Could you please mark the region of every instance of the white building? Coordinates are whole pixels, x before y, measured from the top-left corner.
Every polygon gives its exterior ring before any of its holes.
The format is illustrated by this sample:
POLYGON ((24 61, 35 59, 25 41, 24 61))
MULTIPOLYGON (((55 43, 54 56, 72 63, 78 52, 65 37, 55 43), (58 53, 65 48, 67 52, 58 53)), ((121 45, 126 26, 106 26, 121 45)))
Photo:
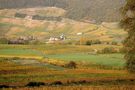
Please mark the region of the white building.
POLYGON ((25 19, 30 20, 32 20, 32 16, 28 15, 25 17, 25 19))
POLYGON ((55 37, 50 37, 50 39, 48 40, 49 41, 45 43, 55 43, 56 41, 60 41, 60 39, 55 37))
POLYGON ((82 34, 84 33, 80 32, 76 34, 79 36, 80 35, 84 35, 82 34))

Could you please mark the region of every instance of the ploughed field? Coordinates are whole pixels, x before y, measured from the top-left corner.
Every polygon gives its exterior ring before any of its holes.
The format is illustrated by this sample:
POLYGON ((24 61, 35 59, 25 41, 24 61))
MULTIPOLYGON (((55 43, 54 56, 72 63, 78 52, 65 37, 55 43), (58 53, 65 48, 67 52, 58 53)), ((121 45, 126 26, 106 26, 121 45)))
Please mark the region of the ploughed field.
MULTIPOLYGON (((66 89, 67 88, 71 88, 68 86, 71 86, 75 88, 76 86, 80 86, 79 88, 96 88, 98 87, 89 87, 89 85, 96 86, 104 85, 103 88, 107 88, 104 86, 112 85, 117 86, 115 85, 131 85, 130 89, 135 87, 131 86, 135 84, 135 79, 133 74, 128 73, 125 69, 125 64, 124 55, 119 53, 107 54, 95 54, 91 53, 95 48, 98 50, 106 47, 110 47, 121 48, 121 46, 101 45, 86 46, 68 45, 0 45, 0 85, 1 87, 16 88, 20 88, 25 90, 29 87, 37 86, 35 87, 41 86, 39 90, 45 87, 48 87, 44 90, 51 88, 53 89, 51 90, 57 90, 59 89, 55 86, 61 86, 60 90, 66 89), (71 61, 72 61, 76 63, 76 68, 74 68, 64 67, 71 61), (80 85, 84 85, 82 87, 80 85)), ((117 88, 123 88, 118 86, 117 88)), ((32 90, 31 88, 28 89, 32 90)))

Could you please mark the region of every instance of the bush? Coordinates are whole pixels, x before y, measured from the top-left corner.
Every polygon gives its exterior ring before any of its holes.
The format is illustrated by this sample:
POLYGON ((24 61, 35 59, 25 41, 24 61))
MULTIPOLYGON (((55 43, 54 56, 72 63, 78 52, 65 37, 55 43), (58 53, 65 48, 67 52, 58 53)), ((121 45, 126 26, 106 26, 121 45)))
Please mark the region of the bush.
POLYGON ((82 80, 78 81, 71 81, 70 84, 76 85, 83 84, 89 83, 85 80, 82 80))
POLYGON ((87 40, 85 43, 85 45, 90 45, 97 44, 101 44, 102 42, 101 41, 97 39, 98 40, 87 40))
POLYGON ((112 47, 107 47, 103 49, 102 52, 102 53, 106 54, 107 53, 116 53, 117 51, 112 47))
POLYGON ((92 45, 92 41, 88 40, 87 42, 86 40, 86 45, 92 45))
POLYGON ((135 74, 135 61, 134 57, 135 59, 135 54, 133 55, 131 55, 125 56, 126 60, 127 60, 126 67, 128 71, 133 73, 134 72, 135 74))
POLYGON ((45 17, 43 16, 35 15, 31 18, 34 20, 45 20, 45 17))
POLYGON ((101 41, 97 39, 98 40, 94 40, 93 39, 92 44, 101 44, 101 41))
POLYGON ((25 86, 32 87, 37 87, 45 85, 45 83, 41 82, 30 82, 25 86))
POLYGON ((75 41, 75 45, 80 45, 80 41, 75 41))
POLYGON ((7 44, 8 42, 9 41, 5 38, 0 38, 0 44, 7 44))
POLYGON ((62 85, 64 84, 60 81, 56 81, 52 83, 50 84, 52 85, 62 85))
POLYGON ((16 12, 15 17, 24 18, 28 15, 20 13, 19 13, 17 13, 16 12))
POLYGON ((119 51, 121 53, 126 53, 126 49, 124 48, 120 48, 119 51))
MULTIPOLYGON (((0 88, 6 88, 10 88, 10 86, 4 85, 0 85, 0 88)), ((3 89, 3 90, 4 90, 5 89, 3 89)))
POLYGON ((114 45, 118 45, 118 43, 114 41, 110 44, 114 45))
POLYGON ((74 61, 70 61, 65 67, 70 68, 76 68, 77 66, 77 65, 74 61))

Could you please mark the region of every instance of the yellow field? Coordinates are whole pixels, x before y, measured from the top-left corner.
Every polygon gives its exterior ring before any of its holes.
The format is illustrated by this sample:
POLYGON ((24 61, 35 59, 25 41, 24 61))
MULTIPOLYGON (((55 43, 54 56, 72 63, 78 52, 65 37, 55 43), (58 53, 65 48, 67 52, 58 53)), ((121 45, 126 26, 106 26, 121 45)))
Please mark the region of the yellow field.
POLYGON ((0 57, 5 58, 12 58, 17 57, 27 59, 42 59, 44 57, 38 56, 25 56, 27 55, 23 56, 15 55, 14 56, 10 55, 0 55, 0 57))
POLYGON ((125 70, 123 60, 123 55, 119 53, 111 54, 102 54, 92 55, 88 53, 95 49, 100 50, 106 47, 114 47, 115 49, 119 49, 123 46, 113 45, 94 45, 90 46, 76 45, 0 45, 0 86, 5 85, 10 86, 7 88, 2 90, 123 90, 129 88, 131 88, 128 90, 130 90, 134 89, 135 81, 134 74, 131 74, 125 70), (39 87, 35 85, 32 89, 28 86, 27 85, 31 82, 41 82, 47 84, 39 87), (70 68, 63 66, 67 64, 68 64, 72 59, 77 65, 77 68, 70 68), (54 82, 58 82, 61 84, 59 85, 58 85, 54 82), (132 85, 130 86, 124 86, 125 85, 132 85), (120 85, 123 85, 121 88, 120 85))
POLYGON ((11 89, 13 88, 9 89, 2 89, 5 90, 134 90, 135 88, 135 86, 131 85, 129 86, 124 86, 118 85, 120 86, 115 85, 117 86, 66 86, 58 87, 60 86, 54 87, 47 87, 33 88, 23 88, 11 89))

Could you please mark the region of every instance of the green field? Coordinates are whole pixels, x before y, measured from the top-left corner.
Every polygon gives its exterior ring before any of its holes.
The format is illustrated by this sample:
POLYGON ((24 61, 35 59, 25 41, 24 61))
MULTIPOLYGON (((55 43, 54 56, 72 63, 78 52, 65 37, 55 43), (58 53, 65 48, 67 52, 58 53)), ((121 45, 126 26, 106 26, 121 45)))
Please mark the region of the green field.
POLYGON ((12 48, 8 49, 0 49, 0 57, 6 57, 4 58, 9 57, 15 58, 13 57, 24 58, 32 58, 35 59, 33 58, 37 59, 41 59, 43 56, 43 54, 39 51, 34 50, 30 49, 21 49, 12 48))
MULTIPOLYGON (((124 67, 125 67, 125 64, 124 55, 119 53, 109 54, 90 54, 91 51, 95 48, 99 50, 104 48, 107 47, 113 47, 109 45, 102 45, 88 46, 68 45, 16 45, 2 45, 1 43, 0 48, 0 85, 6 85, 18 87, 19 86, 24 87, 30 82, 41 82, 49 84, 47 85, 51 85, 50 83, 54 84, 54 82, 58 81, 62 83, 62 84, 71 85, 81 85, 79 84, 81 81, 85 81, 88 83, 85 85, 94 85, 107 84, 101 81, 105 81, 104 80, 109 83, 113 85, 113 84, 117 84, 116 80, 123 79, 122 83, 127 84, 134 76, 126 71, 124 67), (77 68, 73 69, 73 68, 64 67, 68 62, 73 61, 77 64, 77 68), (93 82, 91 83, 88 82, 93 82)), ((121 48, 121 46, 112 46, 116 48, 121 48)))
MULTIPOLYGON (((100 65, 111 66, 116 67, 120 67, 120 68, 125 66, 125 61, 123 57, 124 57, 124 55, 119 53, 111 54, 96 54, 98 55, 89 54, 93 49, 94 48, 99 48, 98 46, 82 46, 66 45, 0 45, 0 57, 21 57, 26 58, 28 57, 33 58, 40 57, 41 59, 45 59, 47 58, 52 59, 61 60, 65 62, 73 61, 82 63, 86 63, 100 65)), ((111 47, 109 46, 101 46, 100 45, 100 49, 106 47, 111 47)), ((118 47, 114 46, 117 48, 120 48, 118 47)))
MULTIPOLYGON (((123 57, 124 57, 123 55, 118 53, 114 54, 99 54, 95 55, 91 54, 88 53, 92 51, 93 46, 81 46, 59 45, 4 45, 0 45, 0 56, 2 57, 6 57, 10 56, 15 57, 24 57, 22 58, 29 57, 33 58, 38 57, 40 57, 44 59, 48 58, 51 59, 61 60, 65 62, 73 61, 78 62, 94 64, 101 65, 111 66, 120 67, 124 67, 125 65, 125 61, 123 57)), ((98 49, 98 46, 95 46, 93 47, 98 49)), ((101 46, 99 46, 102 48, 105 48, 101 46)), ((111 46, 106 46, 109 47, 111 46)), ((118 48, 117 46, 116 48, 118 48)))
POLYGON ((48 55, 49 58, 58 59, 66 61, 72 61, 79 62, 83 62, 95 64, 104 65, 110 66, 121 67, 125 66, 125 61, 123 57, 124 57, 123 54, 102 54, 96 55, 82 54, 58 54, 54 55, 48 55))
POLYGON ((0 51, 0 55, 22 55, 26 56, 24 55, 28 56, 26 55, 34 56, 38 56, 42 55, 42 53, 34 50, 24 49, 1 49, 0 51))

